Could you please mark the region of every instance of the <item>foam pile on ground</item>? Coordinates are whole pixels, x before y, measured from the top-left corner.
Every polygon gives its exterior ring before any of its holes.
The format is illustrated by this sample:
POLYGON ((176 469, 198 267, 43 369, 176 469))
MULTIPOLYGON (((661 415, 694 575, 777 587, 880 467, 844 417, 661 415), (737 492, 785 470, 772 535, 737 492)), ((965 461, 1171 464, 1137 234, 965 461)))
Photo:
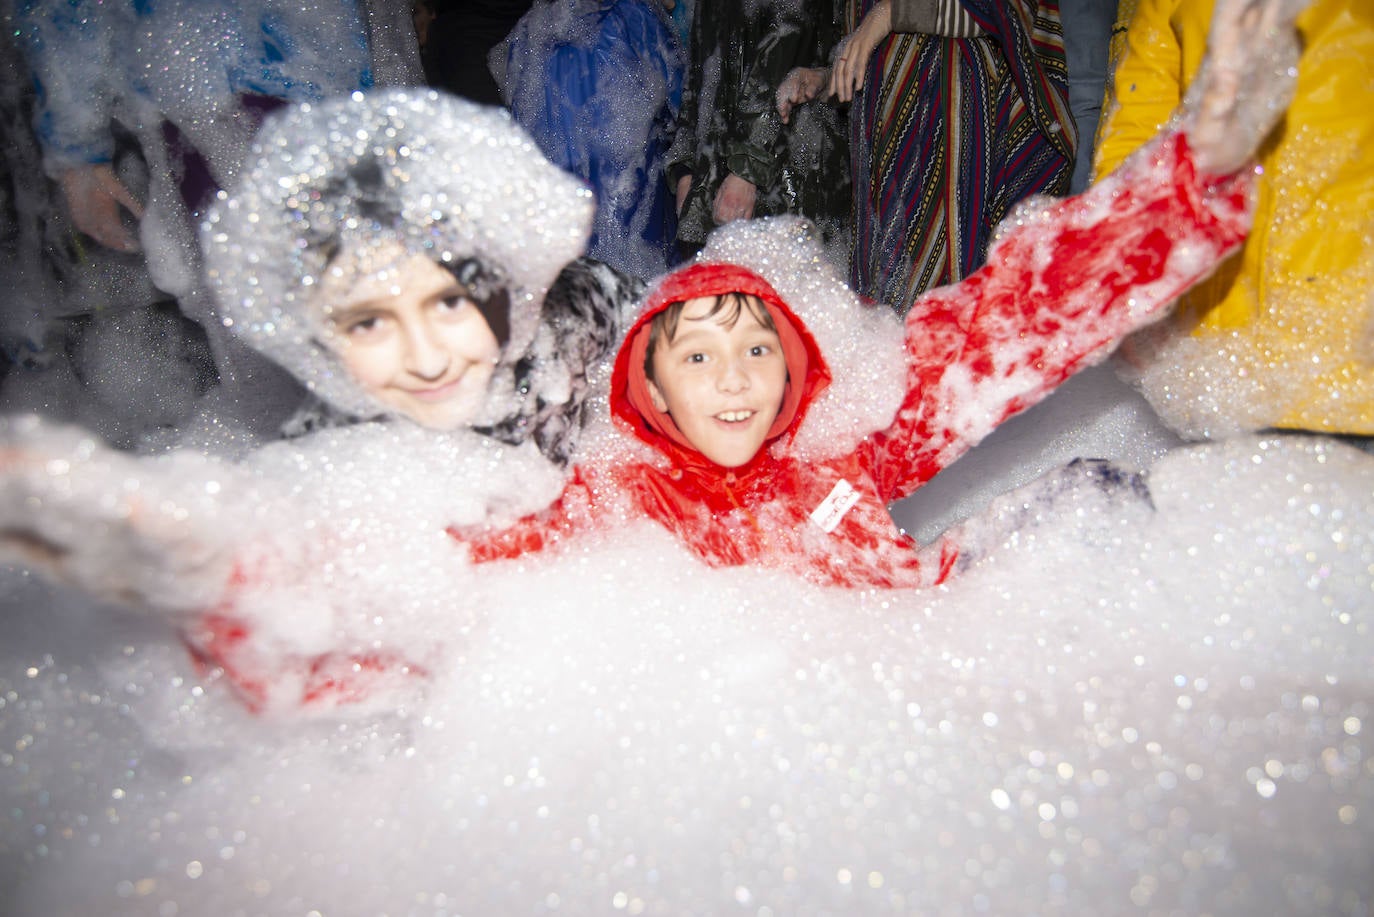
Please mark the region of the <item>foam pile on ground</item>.
POLYGON ((1336 444, 1295 438, 1253 439, 1173 451, 1142 479, 1115 468, 1081 465, 1009 496, 966 526, 983 558, 950 586, 926 593, 820 590, 775 573, 705 570, 652 527, 635 528, 560 557, 492 565, 453 592, 453 609, 475 621, 421 697, 398 698, 393 712, 303 722, 249 717, 152 622, 82 606, 15 573, 5 577, 6 642, 0 653, 0 872, 15 913, 264 914, 352 912, 495 913, 1141 913, 1367 912, 1374 903, 1374 759, 1366 753, 1374 667, 1374 459, 1336 444))

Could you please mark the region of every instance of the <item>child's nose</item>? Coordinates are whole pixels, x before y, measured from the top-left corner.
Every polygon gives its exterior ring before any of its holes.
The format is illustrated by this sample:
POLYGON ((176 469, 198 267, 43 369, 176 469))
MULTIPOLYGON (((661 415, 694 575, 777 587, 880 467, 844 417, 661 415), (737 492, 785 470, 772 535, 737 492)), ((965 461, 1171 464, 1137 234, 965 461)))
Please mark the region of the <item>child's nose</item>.
POLYGON ((723 366, 717 381, 718 388, 723 392, 732 394, 747 390, 750 386, 748 374, 738 360, 729 360, 723 366))
POLYGON ((425 379, 436 379, 442 376, 448 368, 452 358, 441 337, 424 323, 415 323, 407 328, 405 339, 405 369, 413 375, 425 379))

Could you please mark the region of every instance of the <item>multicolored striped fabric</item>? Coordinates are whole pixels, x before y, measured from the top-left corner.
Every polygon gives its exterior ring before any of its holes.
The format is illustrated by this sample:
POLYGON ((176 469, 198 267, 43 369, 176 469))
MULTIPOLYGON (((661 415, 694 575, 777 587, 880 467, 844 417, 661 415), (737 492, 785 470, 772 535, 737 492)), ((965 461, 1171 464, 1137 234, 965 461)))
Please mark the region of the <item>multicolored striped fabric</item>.
MULTIPOLYGON (((983 264, 994 227, 1018 201, 1034 193, 1062 194, 1067 188, 1077 139, 1070 109, 1058 0, 960 0, 986 36, 973 38, 949 38, 920 34, 892 34, 879 45, 870 59, 865 86, 850 112, 856 234, 851 279, 857 291, 904 314, 916 296, 930 288, 956 282, 983 264)), ((855 23, 877 0, 857 0, 850 4, 855 23)))

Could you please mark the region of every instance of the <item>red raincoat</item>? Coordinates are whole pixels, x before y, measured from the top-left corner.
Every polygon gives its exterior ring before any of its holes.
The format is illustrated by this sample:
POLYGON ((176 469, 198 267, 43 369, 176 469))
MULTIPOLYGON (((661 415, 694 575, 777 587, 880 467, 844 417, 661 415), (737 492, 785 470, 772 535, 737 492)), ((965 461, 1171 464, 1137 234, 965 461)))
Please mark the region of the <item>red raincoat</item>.
POLYGON ((905 319, 906 395, 890 424, 831 457, 802 459, 790 446, 815 401, 831 382, 831 372, 805 322, 763 277, 736 265, 698 262, 669 275, 649 295, 645 310, 618 353, 612 380, 611 411, 620 427, 652 447, 658 458, 598 467, 586 465, 555 506, 500 533, 454 535, 471 543, 475 561, 495 560, 541 549, 572 531, 615 515, 607 509, 623 505, 662 524, 712 566, 748 565, 787 569, 817 583, 850 587, 920 587, 945 580, 958 553, 947 541, 923 550, 895 527, 886 506, 909 495, 1010 416, 1039 401, 1074 372, 1105 357, 1122 336, 1157 317, 1174 299, 1242 243, 1249 225, 1248 175, 1211 183, 1196 174, 1185 140, 1175 133, 1149 149, 1132 167, 1081 196, 1023 215, 1004 230, 984 267, 957 285, 933 291, 916 301, 905 319), (691 448, 666 415, 653 410, 645 388, 644 367, 648 322, 671 303, 734 291, 754 294, 766 303, 778 327, 790 379, 770 440, 746 466, 726 470, 691 448))

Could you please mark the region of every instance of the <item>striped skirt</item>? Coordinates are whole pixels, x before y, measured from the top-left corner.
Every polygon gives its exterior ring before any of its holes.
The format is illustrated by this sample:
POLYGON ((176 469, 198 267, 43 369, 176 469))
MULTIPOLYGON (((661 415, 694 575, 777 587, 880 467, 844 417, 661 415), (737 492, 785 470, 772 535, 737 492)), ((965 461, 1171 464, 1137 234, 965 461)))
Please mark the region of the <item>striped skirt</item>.
POLYGON ((1074 130, 1067 99, 1067 83, 1057 0, 962 0, 986 34, 975 38, 947 38, 913 33, 890 35, 872 54, 863 92, 856 98, 850 114, 855 230, 852 282, 858 291, 903 313, 924 290, 961 280, 983 263, 993 229, 1017 202, 1034 193, 1062 194, 1067 187, 1074 153, 1074 130))

